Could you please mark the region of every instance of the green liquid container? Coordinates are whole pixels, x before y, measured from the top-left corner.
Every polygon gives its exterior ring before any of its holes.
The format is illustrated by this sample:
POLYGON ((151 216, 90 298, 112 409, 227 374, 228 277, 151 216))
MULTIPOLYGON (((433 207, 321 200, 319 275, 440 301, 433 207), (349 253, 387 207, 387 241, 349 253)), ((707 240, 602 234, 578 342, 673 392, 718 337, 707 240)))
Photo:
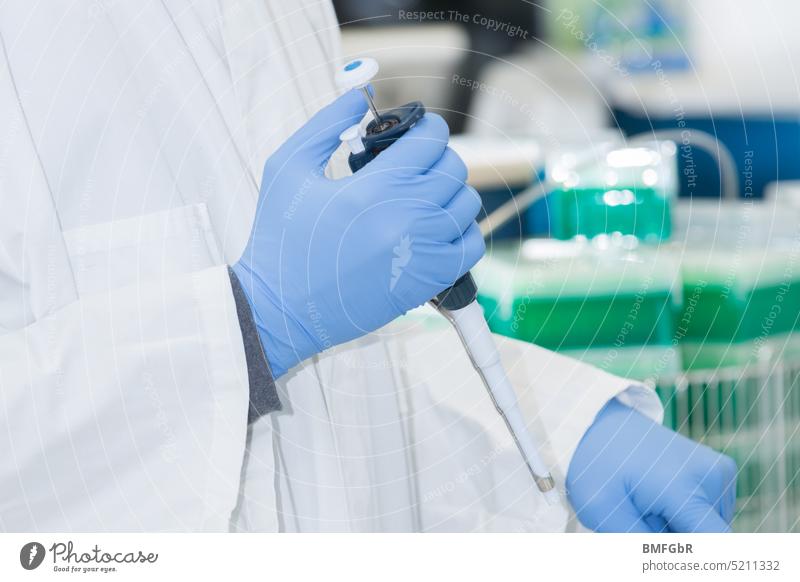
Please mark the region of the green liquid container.
POLYGON ((642 186, 632 186, 628 188, 593 188, 561 190, 551 193, 549 198, 550 226, 552 237, 564 240, 580 235, 592 238, 600 234, 617 232, 634 236, 646 242, 655 243, 668 239, 672 231, 669 199, 656 189, 642 186))
POLYGON ((787 249, 776 248, 768 250, 705 250, 687 249, 682 262, 685 301, 675 327, 684 335, 687 369, 702 369, 744 364, 758 355, 758 351, 768 339, 794 332, 800 325, 800 258, 787 249), (792 268, 792 263, 797 263, 799 268, 792 268))
POLYGON ((557 186, 548 195, 548 209, 551 237, 566 240, 581 236, 591 238, 605 234, 619 234, 631 236, 648 243, 658 243, 669 239, 672 232, 671 206, 677 193, 676 145, 671 142, 660 142, 634 147, 622 147, 613 143, 604 144, 589 153, 579 147, 553 153, 547 158, 546 179, 557 186))
POLYGON ((585 241, 528 240, 522 245, 497 246, 472 270, 478 282, 479 298, 491 329, 495 332, 559 351, 614 347, 620 349, 672 345, 677 270, 669 256, 654 249, 625 249, 622 236, 604 239, 606 249, 585 241))

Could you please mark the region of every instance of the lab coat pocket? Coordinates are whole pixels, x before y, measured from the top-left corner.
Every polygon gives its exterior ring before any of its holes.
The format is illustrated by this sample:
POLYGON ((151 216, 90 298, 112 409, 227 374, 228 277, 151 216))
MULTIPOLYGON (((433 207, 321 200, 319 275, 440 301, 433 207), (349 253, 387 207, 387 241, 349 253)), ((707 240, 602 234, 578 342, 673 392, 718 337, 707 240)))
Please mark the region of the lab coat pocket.
POLYGON ((127 285, 155 280, 196 271, 222 264, 222 255, 204 203, 197 203, 141 216, 87 226, 65 231, 64 236, 79 295, 104 292, 127 285))

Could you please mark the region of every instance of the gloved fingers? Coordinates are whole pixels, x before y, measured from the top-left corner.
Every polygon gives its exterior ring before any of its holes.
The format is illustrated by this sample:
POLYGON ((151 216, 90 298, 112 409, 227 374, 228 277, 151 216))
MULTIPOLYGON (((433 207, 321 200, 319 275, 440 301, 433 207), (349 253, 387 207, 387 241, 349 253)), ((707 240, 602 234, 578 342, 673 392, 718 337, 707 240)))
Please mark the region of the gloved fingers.
MULTIPOLYGON (((654 528, 651 524, 652 519, 645 518, 628 498, 620 496, 620 500, 600 497, 587 499, 584 506, 576 505, 576 499, 571 499, 574 508, 582 524, 596 532, 607 533, 652 533, 659 530, 654 528)), ((593 487, 591 495, 599 495, 593 487)))
POLYGON ((702 496, 697 494, 675 495, 673 504, 668 507, 664 516, 667 520, 670 531, 678 533, 725 533, 730 531, 730 525, 710 502, 702 496))
POLYGON ((733 479, 725 489, 723 495, 721 496, 720 509, 720 514, 726 522, 731 523, 733 520, 736 504, 736 475, 733 479))
POLYGON ((483 255, 485 251, 485 244, 477 224, 473 222, 462 235, 451 242, 438 242, 431 240, 422 252, 426 253, 424 257, 420 254, 415 255, 425 262, 424 272, 431 283, 438 288, 437 293, 452 285, 455 281, 472 268, 483 255))
POLYGON ((636 511, 630 511, 627 509, 618 511, 608 518, 602 521, 598 532, 619 533, 656 533, 662 530, 653 515, 648 519, 641 516, 636 511), (658 527, 651 526, 651 521, 656 522, 658 527))
POLYGON ((463 235, 475 222, 481 207, 481 200, 477 192, 471 187, 465 185, 450 201, 442 210, 441 220, 436 221, 441 223, 440 231, 438 240, 450 242, 463 235))
POLYGON ((421 191, 425 193, 425 198, 438 205, 443 207, 450 203, 453 197, 464 188, 467 176, 467 169, 464 163, 455 151, 448 147, 436 164, 426 172, 414 178, 420 187, 421 191))
POLYGON ((668 523, 662 516, 654 514, 648 514, 642 518, 651 530, 656 533, 663 533, 668 532, 668 523))
POLYGON ((449 250, 454 257, 453 261, 458 260, 458 274, 457 278, 461 276, 471 269, 485 253, 485 241, 476 222, 473 221, 463 234, 450 243, 449 250))
POLYGON ((265 179, 268 169, 274 172, 286 171, 285 165, 294 160, 307 164, 309 170, 323 167, 340 144, 339 136, 343 130, 363 119, 368 105, 359 90, 351 90, 324 107, 290 137, 270 159, 265 170, 265 179))
POLYGON ((446 149, 449 138, 449 128, 442 117, 433 113, 428 113, 399 139, 382 152, 361 170, 357 174, 365 173, 370 174, 375 173, 386 174, 383 179, 387 179, 393 175, 408 176, 415 176, 428 171, 441 159, 446 149))
POLYGON ((735 507, 737 468, 735 461, 726 455, 714 453, 710 466, 703 470, 701 487, 707 498, 714 501, 714 506, 726 522, 732 522, 735 507))
MULTIPOLYGON (((467 180, 468 172, 466 165, 462 159, 452 148, 446 147, 441 157, 435 163, 425 174, 426 177, 434 181, 440 181, 451 185, 450 192, 454 192, 465 184, 467 180)), ((447 201, 446 198, 443 203, 447 201)))
POLYGON ((616 518, 604 521, 600 527, 592 530, 601 533, 656 533, 661 530, 655 530, 645 521, 632 515, 630 519, 624 519, 616 518))

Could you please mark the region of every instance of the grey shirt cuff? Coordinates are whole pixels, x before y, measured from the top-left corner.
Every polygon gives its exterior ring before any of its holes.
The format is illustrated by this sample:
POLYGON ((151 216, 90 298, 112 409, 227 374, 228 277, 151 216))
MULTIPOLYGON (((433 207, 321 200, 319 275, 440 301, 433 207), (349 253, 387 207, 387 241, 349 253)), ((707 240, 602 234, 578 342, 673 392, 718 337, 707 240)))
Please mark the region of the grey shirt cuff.
POLYGON ((271 412, 281 410, 282 406, 269 365, 261 343, 251 306, 238 278, 229 266, 228 271, 244 346, 248 375, 250 400, 248 415, 248 424, 271 412))

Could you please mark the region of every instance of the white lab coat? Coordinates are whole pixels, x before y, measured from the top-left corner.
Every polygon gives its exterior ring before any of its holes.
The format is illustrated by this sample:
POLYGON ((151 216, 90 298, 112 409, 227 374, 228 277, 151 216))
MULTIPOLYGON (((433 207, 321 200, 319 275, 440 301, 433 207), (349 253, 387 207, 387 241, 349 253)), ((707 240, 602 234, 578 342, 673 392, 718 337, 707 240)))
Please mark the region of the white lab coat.
MULTIPOLYGON (((284 530, 289 531, 564 530, 567 512, 545 507, 452 331, 443 322, 422 312, 303 363, 278 382, 285 408, 247 428, 248 385, 243 348, 225 264, 237 260, 249 235, 264 160, 311 113, 336 96, 332 78, 338 46, 336 18, 327 0, 163 1, 38 3, 14 0, 0 4, 0 419, 0 530, 284 530)), ((631 383, 530 345, 500 339, 502 352, 527 414, 561 485, 573 451, 600 406, 617 393, 656 419, 661 411, 654 394, 631 383)))

